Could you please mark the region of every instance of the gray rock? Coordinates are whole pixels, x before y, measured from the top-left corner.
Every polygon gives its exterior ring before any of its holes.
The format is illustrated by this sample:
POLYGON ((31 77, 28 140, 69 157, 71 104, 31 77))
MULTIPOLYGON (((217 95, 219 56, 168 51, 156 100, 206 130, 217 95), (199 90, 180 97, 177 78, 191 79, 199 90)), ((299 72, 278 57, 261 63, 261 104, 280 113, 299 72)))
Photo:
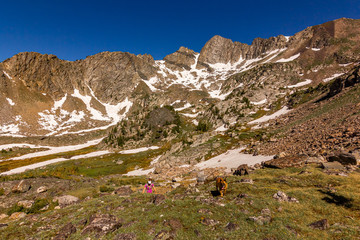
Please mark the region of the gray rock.
POLYGON ((157 195, 153 195, 151 199, 151 203, 156 204, 154 205, 159 205, 163 203, 165 200, 165 196, 161 194, 155 194, 157 195))
POLYGON ((228 231, 233 231, 238 229, 240 227, 238 225, 232 222, 228 222, 225 227, 225 230, 228 231))
POLYGON ((330 162, 334 162, 336 161, 342 164, 343 165, 357 165, 357 161, 355 157, 350 153, 342 152, 338 152, 340 153, 336 153, 328 157, 328 161, 330 162))
POLYGON ((9 224, 1 223, 0 224, 0 229, 3 228, 7 227, 8 225, 9 224))
POLYGON ((47 191, 48 190, 46 186, 42 186, 37 189, 37 193, 42 193, 47 191))
POLYGON ((96 214, 91 216, 89 221, 89 225, 84 228, 82 232, 82 234, 86 234, 95 232, 101 235, 103 235, 107 233, 112 232, 116 230, 122 226, 122 224, 115 216, 108 214, 96 214))
POLYGON ((155 235, 154 240, 170 240, 174 239, 174 238, 173 234, 168 231, 164 230, 163 230, 159 232, 155 235))
POLYGON ((29 183, 25 180, 21 180, 17 185, 13 186, 12 191, 14 193, 23 193, 29 191, 31 187, 30 183, 29 183))
POLYGON ((345 170, 345 167, 340 163, 336 161, 332 162, 326 162, 322 163, 322 168, 326 170, 345 170))
POLYGON ((323 219, 318 221, 317 221, 310 224, 308 226, 314 229, 316 229, 325 230, 329 228, 329 224, 327 220, 328 219, 323 219))
POLYGON ((251 216, 253 217, 249 217, 249 220, 253 221, 257 224, 259 225, 263 225, 269 223, 270 223, 271 219, 271 217, 269 216, 257 216, 259 217, 251 216))
POLYGON ((72 234, 76 233, 77 229, 76 228, 72 223, 69 223, 65 225, 65 226, 60 229, 59 233, 55 236, 53 240, 64 240, 71 236, 72 234))
POLYGON ((27 214, 23 212, 16 212, 12 214, 11 215, 9 218, 9 219, 16 220, 26 217, 27 214))
POLYGON ((280 191, 279 191, 273 195, 273 198, 277 200, 277 201, 284 202, 292 202, 299 203, 299 201, 295 198, 287 196, 284 192, 280 191))
POLYGON ((117 235, 116 235, 113 240, 136 240, 137 238, 135 233, 121 233, 117 235))
POLYGON ((58 201, 58 203, 61 208, 66 206, 74 204, 78 202, 79 202, 79 198, 78 198, 74 196, 68 195, 63 195, 65 196, 56 197, 53 199, 53 203, 54 202, 58 201))
POLYGON ((23 206, 25 208, 31 208, 33 206, 34 202, 33 200, 24 200, 20 201, 16 204, 19 206, 23 206))
POLYGON ((210 226, 214 226, 220 223, 219 222, 219 221, 213 219, 207 218, 203 218, 201 221, 202 224, 205 225, 210 226))

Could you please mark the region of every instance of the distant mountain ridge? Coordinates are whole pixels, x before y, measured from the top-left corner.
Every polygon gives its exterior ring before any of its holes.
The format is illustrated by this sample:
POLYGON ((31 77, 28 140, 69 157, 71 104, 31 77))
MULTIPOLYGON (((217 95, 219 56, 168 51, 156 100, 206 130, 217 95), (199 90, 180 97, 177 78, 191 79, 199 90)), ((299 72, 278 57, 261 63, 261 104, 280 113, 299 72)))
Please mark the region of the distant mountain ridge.
POLYGON ((214 126, 229 125, 235 121, 246 121, 251 120, 241 116, 250 116, 252 112, 264 109, 295 88, 326 82, 351 70, 360 60, 360 20, 342 18, 306 29, 290 37, 280 36, 267 39, 256 38, 251 45, 231 41, 220 36, 215 36, 208 41, 199 53, 183 47, 174 53, 168 55, 162 60, 155 60, 149 55, 137 55, 120 52, 104 52, 74 62, 62 60, 53 55, 26 52, 18 54, 0 64, 0 135, 20 136, 68 134, 107 128, 132 113, 151 106, 172 105, 179 108, 190 105, 199 118, 207 115, 207 104, 216 104, 224 116, 221 120, 214 120, 214 126), (253 104, 253 109, 243 109, 244 104, 253 104), (250 103, 242 102, 245 97, 250 103))

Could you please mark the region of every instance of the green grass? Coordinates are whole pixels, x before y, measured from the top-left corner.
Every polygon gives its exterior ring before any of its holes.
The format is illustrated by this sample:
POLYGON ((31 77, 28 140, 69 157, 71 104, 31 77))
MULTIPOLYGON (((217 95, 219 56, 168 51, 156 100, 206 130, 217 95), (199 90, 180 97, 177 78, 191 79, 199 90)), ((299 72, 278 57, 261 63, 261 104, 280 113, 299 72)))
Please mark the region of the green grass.
POLYGON ((74 156, 79 155, 90 153, 98 150, 96 146, 91 146, 82 149, 61 153, 54 154, 38 157, 31 158, 22 160, 12 160, 1 162, 0 163, 0 172, 3 172, 8 171, 12 169, 36 163, 46 161, 57 158, 67 158, 69 159, 74 156))
MULTIPOLYGON (((301 169, 267 169, 259 170, 246 177, 254 180, 253 185, 238 182, 244 177, 232 176, 228 177, 229 189, 224 198, 210 196, 210 192, 215 190, 215 185, 212 181, 208 184, 197 186, 198 192, 193 191, 180 187, 166 194, 166 202, 158 206, 149 203, 151 196, 146 194, 133 193, 130 198, 123 198, 115 195, 99 196, 84 202, 63 209, 47 211, 35 222, 29 219, 21 220, 25 223, 19 227, 18 222, 9 223, 8 227, 0 233, 3 239, 25 238, 29 236, 39 239, 49 239, 55 236, 59 228, 71 221, 79 230, 68 239, 83 239, 87 237, 96 238, 94 234, 82 235, 81 232, 83 227, 77 224, 82 220, 87 219, 94 213, 108 213, 117 216, 124 224, 133 223, 129 226, 120 228, 114 232, 106 235, 102 239, 112 239, 118 234, 124 232, 131 232, 136 233, 138 239, 152 239, 161 230, 172 231, 171 227, 164 224, 165 220, 178 219, 183 227, 177 230, 175 239, 216 239, 220 238, 231 239, 263 239, 267 238, 280 239, 356 239, 360 233, 360 222, 356 221, 360 212, 360 173, 352 173, 348 177, 334 176, 329 176, 314 166, 308 166, 301 169), (259 216, 264 208, 270 208, 272 220, 268 224, 258 225, 248 219, 252 216, 259 216), (272 198, 273 194, 280 190, 298 199, 300 203, 279 202, 272 198), (326 218, 331 226, 326 230, 315 230, 309 227, 309 223, 326 218), (201 223, 202 218, 210 218, 220 222, 214 226, 207 226, 201 223), (233 231, 226 231, 225 227, 228 222, 232 222, 238 225, 238 229, 233 231), (237 196, 241 193, 245 193, 250 196, 242 199, 243 203, 237 203, 237 196), (181 194, 185 196, 183 200, 174 200, 174 196, 181 194), (199 213, 199 209, 208 209, 213 214, 199 213), (199 200, 199 198, 211 200, 206 202, 199 200), (196 236, 195 231, 199 233, 201 237, 196 236), (223 207, 216 203, 223 203, 223 207)), ((126 178, 111 179, 120 183, 134 183, 133 187, 141 188, 142 184, 136 182, 142 177, 126 178)))
MULTIPOLYGON (((144 168, 148 167, 152 159, 164 152, 169 146, 165 146, 156 150, 152 150, 131 154, 124 154, 114 153, 96 157, 74 160, 70 160, 49 165, 41 169, 37 169, 29 170, 23 173, 9 176, 0 176, 1 181, 18 179, 40 177, 54 177, 66 179, 77 178, 84 176, 87 177, 100 177, 115 174, 123 174, 135 169, 135 167, 140 168, 144 168), (123 164, 117 164, 118 161, 123 161, 123 164)), ((67 153, 57 154, 57 157, 81 154, 94 151, 95 147, 90 147, 88 148, 67 153)), ((44 157, 48 158, 49 156, 44 157)))

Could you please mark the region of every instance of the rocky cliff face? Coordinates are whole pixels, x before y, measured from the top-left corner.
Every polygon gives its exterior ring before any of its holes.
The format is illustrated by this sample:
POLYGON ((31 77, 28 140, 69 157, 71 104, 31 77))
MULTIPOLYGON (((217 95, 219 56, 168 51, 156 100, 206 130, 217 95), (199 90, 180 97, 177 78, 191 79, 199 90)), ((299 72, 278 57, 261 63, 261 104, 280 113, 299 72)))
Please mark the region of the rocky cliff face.
POLYGON ((217 35, 207 42, 199 54, 184 47, 160 60, 155 61, 150 55, 136 55, 120 52, 104 52, 73 62, 61 60, 53 55, 44 55, 36 53, 20 53, 0 64, 0 101, 3 106, 1 110, 0 123, 2 134, 56 134, 81 131, 90 128, 99 129, 115 123, 132 111, 138 111, 147 106, 164 105, 172 105, 180 111, 193 111, 190 116, 194 116, 198 119, 209 114, 208 104, 217 106, 222 117, 208 116, 214 120, 214 125, 227 124, 242 119, 246 122, 253 111, 265 111, 283 96, 297 88, 329 81, 352 69, 360 59, 360 20, 339 19, 330 22, 308 28, 290 37, 279 36, 266 39, 256 38, 251 45, 235 42, 217 35))

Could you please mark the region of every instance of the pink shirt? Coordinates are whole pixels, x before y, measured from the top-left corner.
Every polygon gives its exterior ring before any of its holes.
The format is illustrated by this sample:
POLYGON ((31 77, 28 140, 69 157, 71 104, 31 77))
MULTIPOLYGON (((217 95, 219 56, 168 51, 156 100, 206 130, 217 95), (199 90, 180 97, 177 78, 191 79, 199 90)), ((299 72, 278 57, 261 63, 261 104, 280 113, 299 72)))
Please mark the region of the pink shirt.
POLYGON ((148 193, 152 193, 152 190, 154 186, 154 184, 148 185, 147 183, 145 186, 147 194, 148 193))

